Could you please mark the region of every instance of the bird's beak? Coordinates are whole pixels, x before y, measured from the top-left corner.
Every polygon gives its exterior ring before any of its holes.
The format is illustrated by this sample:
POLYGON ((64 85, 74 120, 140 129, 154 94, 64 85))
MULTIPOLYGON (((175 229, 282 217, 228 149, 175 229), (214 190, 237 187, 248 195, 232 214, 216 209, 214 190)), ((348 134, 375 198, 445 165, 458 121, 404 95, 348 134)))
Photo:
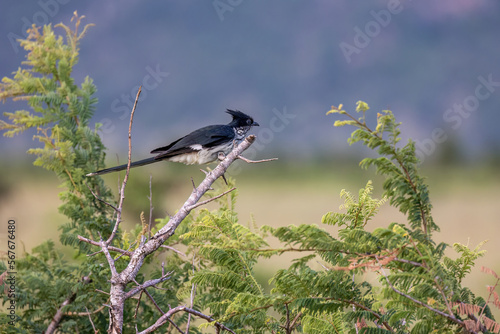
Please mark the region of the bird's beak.
POLYGON ((254 121, 252 125, 253 126, 259 126, 259 123, 258 123, 254 121))

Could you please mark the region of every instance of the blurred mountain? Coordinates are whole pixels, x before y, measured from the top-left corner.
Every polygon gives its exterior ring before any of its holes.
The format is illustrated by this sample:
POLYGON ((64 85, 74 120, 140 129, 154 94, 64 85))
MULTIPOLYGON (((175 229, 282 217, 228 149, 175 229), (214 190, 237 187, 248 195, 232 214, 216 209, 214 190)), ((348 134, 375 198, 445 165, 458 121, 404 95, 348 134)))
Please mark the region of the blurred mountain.
MULTIPOLYGON (((129 111, 139 84, 144 86, 134 124, 136 156, 144 156, 152 149, 203 125, 228 122, 229 117, 222 112, 227 108, 235 108, 251 114, 262 126, 254 131, 259 137, 258 155, 266 156, 266 151, 280 151, 284 154, 307 158, 326 151, 333 154, 346 148, 345 137, 348 130, 331 128, 335 118, 324 115, 331 105, 343 103, 346 109, 353 110, 357 100, 366 100, 374 111, 390 108, 403 123, 403 134, 416 140, 425 156, 432 156, 451 137, 466 158, 499 154, 488 150, 500 147, 500 135, 496 125, 500 120, 500 85, 499 2, 489 1, 446 0, 437 2, 387 1, 358 2, 237 0, 140 2, 128 0, 118 2, 51 0, 42 0, 35 2, 11 2, 8 9, 0 12, 0 76, 9 76, 23 59, 23 52, 14 42, 30 24, 69 22, 74 11, 87 16, 86 22, 95 24, 81 44, 81 57, 74 74, 79 82, 87 75, 93 78, 98 88, 99 103, 94 120, 104 123, 103 138, 111 153, 125 153, 129 111)), ((23 153, 33 145, 30 133, 15 140, 0 138, 1 149, 10 154, 23 153)), ((5 102, 0 111, 13 111, 16 105, 5 102)))

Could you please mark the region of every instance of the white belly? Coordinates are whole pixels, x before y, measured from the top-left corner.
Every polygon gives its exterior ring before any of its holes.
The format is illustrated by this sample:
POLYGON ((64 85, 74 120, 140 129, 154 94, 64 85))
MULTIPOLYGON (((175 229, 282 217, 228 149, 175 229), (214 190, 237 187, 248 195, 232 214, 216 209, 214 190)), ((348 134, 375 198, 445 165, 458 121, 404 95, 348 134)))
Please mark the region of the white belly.
POLYGON ((191 148, 195 149, 196 151, 189 153, 179 155, 166 159, 169 161, 182 163, 187 165, 198 164, 206 164, 217 160, 219 152, 226 154, 230 153, 233 147, 233 143, 231 142, 226 145, 222 147, 218 146, 210 149, 201 149, 201 145, 193 145, 191 148))

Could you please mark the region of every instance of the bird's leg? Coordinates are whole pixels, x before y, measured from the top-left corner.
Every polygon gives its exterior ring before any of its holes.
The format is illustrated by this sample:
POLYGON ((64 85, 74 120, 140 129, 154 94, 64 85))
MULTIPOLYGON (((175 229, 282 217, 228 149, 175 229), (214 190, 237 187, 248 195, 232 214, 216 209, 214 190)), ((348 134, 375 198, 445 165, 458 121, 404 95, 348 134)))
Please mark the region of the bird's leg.
POLYGON ((226 185, 228 185, 227 179, 225 178, 225 174, 223 174, 221 175, 226 185))
MULTIPOLYGON (((219 161, 223 161, 226 157, 226 155, 222 152, 218 152, 218 159, 219 161)), ((226 185, 228 185, 227 179, 225 178, 225 174, 222 174, 222 177, 226 185)))
POLYGON ((219 161, 223 161, 226 157, 226 155, 222 152, 218 152, 218 157, 217 157, 219 161))

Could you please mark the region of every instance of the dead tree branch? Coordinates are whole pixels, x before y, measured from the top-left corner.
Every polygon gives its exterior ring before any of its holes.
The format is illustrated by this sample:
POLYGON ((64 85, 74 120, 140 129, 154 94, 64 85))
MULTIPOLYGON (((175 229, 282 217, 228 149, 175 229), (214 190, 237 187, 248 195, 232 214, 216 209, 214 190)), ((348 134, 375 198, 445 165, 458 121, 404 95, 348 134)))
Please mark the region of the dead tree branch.
MULTIPOLYGON (((141 87, 139 87, 130 117, 128 136, 128 159, 126 173, 119 191, 119 201, 117 207, 110 205, 116 212, 116 218, 112 233, 105 242, 101 237, 98 242, 79 236, 79 240, 100 247, 108 262, 112 275, 110 281, 109 324, 108 333, 115 334, 121 334, 123 327, 123 316, 125 300, 132 297, 140 291, 146 291, 146 287, 153 287, 169 278, 170 273, 165 274, 162 269, 162 277, 148 281, 126 292, 126 287, 129 283, 134 282, 137 275, 143 264, 146 257, 162 247, 164 242, 174 234, 176 229, 192 210, 223 196, 235 189, 231 189, 219 195, 204 201, 198 202, 208 190, 212 189, 212 185, 219 177, 223 177, 225 172, 236 159, 241 158, 241 154, 257 139, 254 135, 250 135, 232 150, 218 165, 215 169, 207 173, 204 180, 196 187, 194 180, 192 193, 177 213, 171 217, 168 223, 151 237, 152 200, 151 185, 150 189, 150 212, 148 234, 149 238, 144 237, 137 248, 133 252, 120 249, 111 245, 118 231, 122 218, 122 212, 125 195, 125 188, 128 180, 131 162, 131 132, 134 115, 141 92, 141 87), (129 263, 123 271, 118 272, 115 265, 115 259, 110 255, 110 251, 118 252, 129 257, 129 263)), ((146 332, 150 332, 167 321, 173 323, 170 319, 171 315, 179 311, 184 311, 210 321, 214 319, 190 308, 180 306, 169 311, 161 316, 155 324, 146 332)), ((216 329, 227 329, 221 324, 216 323, 216 329)), ((266 159, 258 162, 270 161, 276 159, 266 159)), ((247 162, 256 162, 243 158, 247 162)))
MULTIPOLYGON (((237 146, 213 170, 206 174, 205 179, 196 187, 194 187, 192 192, 184 204, 176 214, 170 218, 169 222, 156 233, 146 242, 140 245, 132 252, 119 249, 110 245, 111 242, 115 235, 121 220, 121 212, 123 204, 125 184, 128 178, 128 171, 122 184, 115 226, 112 234, 107 241, 100 242, 96 242, 83 237, 79 237, 80 240, 87 242, 93 245, 100 246, 108 261, 110 268, 114 268, 114 261, 108 251, 114 251, 129 256, 130 260, 128 265, 122 272, 118 273, 113 272, 113 276, 110 281, 111 282, 110 297, 110 320, 109 333, 122 333, 124 303, 126 299, 132 296, 145 288, 144 284, 127 292, 125 290, 126 286, 134 280, 143 264, 146 257, 162 246, 164 242, 174 234, 176 229, 180 224, 194 208, 207 203, 228 193, 234 189, 229 190, 218 196, 202 202, 198 203, 201 198, 208 190, 212 189, 212 184, 220 177, 224 174, 229 167, 240 155, 244 151, 255 141, 256 137, 251 134, 237 146)), ((193 311, 183 310, 194 315, 203 314, 194 310, 188 309, 193 311)), ((170 311, 162 315, 163 320, 162 325, 166 320, 170 311)), ((151 280, 149 287, 159 283, 151 280)), ((222 329, 226 329, 221 325, 216 325, 222 329)), ((204 319, 211 318, 204 315, 204 319)), ((129 129, 131 129, 132 117, 129 129)), ((129 149, 131 149, 131 145, 129 141, 129 149)), ((163 280, 168 279, 163 276, 163 280)))

